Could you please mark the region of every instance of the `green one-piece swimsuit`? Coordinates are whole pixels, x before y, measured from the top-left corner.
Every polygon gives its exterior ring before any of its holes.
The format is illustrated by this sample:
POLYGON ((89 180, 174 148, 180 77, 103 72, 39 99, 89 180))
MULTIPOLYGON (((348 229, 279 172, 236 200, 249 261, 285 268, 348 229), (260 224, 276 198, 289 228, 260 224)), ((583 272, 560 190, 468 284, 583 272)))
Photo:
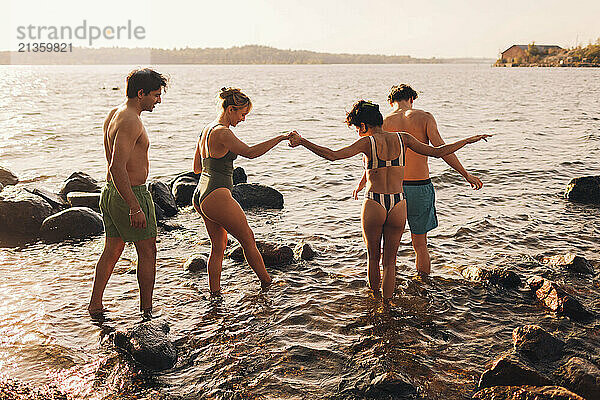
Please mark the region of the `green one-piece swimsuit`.
MULTIPOLYGON (((237 154, 230 151, 221 158, 206 157, 201 159, 202 167, 202 172, 193 196, 193 203, 198 210, 202 202, 210 193, 219 188, 226 188, 230 190, 233 188, 233 161, 237 158, 237 154)), ((215 127, 222 124, 216 124, 210 128, 207 134, 206 140, 208 144, 210 134, 215 127)))

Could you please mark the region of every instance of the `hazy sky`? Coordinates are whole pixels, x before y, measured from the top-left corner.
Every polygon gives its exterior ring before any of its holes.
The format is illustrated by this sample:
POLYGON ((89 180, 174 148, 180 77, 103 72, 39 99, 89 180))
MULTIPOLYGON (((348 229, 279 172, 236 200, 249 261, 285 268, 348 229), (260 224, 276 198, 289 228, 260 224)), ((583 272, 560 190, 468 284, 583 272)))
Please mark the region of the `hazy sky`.
MULTIPOLYGON (((113 0, 94 1, 74 0, 35 1, 31 0, 1 0, 4 12, 0 16, 0 50, 16 50, 19 42, 36 40, 17 38, 17 27, 22 26, 81 26, 83 20, 99 28, 125 26, 130 19, 133 27, 143 26, 144 39, 96 39, 91 46, 190 47, 224 47, 258 44, 287 49, 301 49, 328 52, 367 53, 423 57, 497 57, 498 53, 513 44, 526 44, 532 41, 541 44, 557 44, 563 47, 573 47, 577 40, 584 45, 600 37, 600 0, 540 0, 536 1, 440 0, 405 1, 401 0, 229 0, 214 1, 150 0, 143 1, 113 0)), ((88 45, 87 40, 70 40, 75 45, 88 45)))

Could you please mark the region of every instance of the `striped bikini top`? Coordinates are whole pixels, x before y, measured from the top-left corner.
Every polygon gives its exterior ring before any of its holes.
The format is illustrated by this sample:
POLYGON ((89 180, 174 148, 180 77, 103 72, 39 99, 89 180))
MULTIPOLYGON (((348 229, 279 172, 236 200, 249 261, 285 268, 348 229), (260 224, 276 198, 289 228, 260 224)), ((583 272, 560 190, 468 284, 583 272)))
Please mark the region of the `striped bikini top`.
POLYGON ((371 158, 367 160, 365 168, 368 170, 378 168, 394 166, 405 166, 405 155, 403 142, 400 133, 398 133, 398 137, 400 145, 400 151, 399 156, 391 160, 383 160, 378 157, 377 153, 376 144, 375 140, 373 136, 369 136, 371 144, 371 158))

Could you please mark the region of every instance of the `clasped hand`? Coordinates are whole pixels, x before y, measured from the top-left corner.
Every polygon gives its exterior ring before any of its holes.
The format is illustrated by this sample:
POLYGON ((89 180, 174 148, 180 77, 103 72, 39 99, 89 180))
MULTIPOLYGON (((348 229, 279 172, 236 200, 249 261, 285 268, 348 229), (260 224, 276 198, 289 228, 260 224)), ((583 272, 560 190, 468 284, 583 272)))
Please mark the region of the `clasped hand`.
POLYGON ((289 141, 289 146, 292 147, 296 147, 301 144, 302 137, 301 136, 296 130, 292 131, 287 134, 287 138, 289 141))

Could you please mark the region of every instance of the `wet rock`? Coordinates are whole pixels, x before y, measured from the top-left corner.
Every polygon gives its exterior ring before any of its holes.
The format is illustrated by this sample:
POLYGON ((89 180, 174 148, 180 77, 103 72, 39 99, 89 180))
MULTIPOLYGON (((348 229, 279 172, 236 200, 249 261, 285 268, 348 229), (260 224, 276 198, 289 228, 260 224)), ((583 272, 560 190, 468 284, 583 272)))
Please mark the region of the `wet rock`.
POLYGON ((53 213, 52 207, 43 199, 21 188, 12 186, 7 186, 0 194, 0 230, 37 237, 43 221, 53 213))
POLYGON ((100 205, 99 207, 101 193, 97 192, 96 193, 78 192, 69 192, 67 195, 67 200, 71 207, 85 207, 90 208, 98 212, 100 211, 100 205))
POLYGON ((309 261, 315 258, 316 257, 316 253, 308 243, 300 242, 296 247, 294 252, 297 258, 300 259, 309 261))
POLYGON ((476 393, 472 398, 476 400, 586 400, 578 395, 562 387, 556 386, 545 386, 541 387, 529 386, 498 386, 484 389, 476 393))
POLYGON ((589 361, 578 357, 572 357, 564 366, 559 369, 559 374, 561 377, 561 384, 566 387, 587 399, 600 399, 600 370, 596 365, 589 361))
POLYGON ((173 223, 169 223, 161 221, 159 221, 158 223, 157 221, 157 226, 163 229, 164 231, 169 232, 177 230, 181 230, 185 229, 182 225, 173 223))
POLYGON ((205 256, 201 255, 191 255, 186 261, 183 265, 184 271, 193 273, 206 271, 207 265, 207 260, 205 256))
POLYGON ((236 185, 242 183, 247 183, 247 176, 244 169, 241 167, 236 167, 233 171, 233 184, 236 185))
POLYGON ((15 174, 11 171, 7 169, 0 166, 0 184, 3 186, 16 185, 19 181, 19 180, 15 174))
POLYGON ((478 388, 484 388, 496 386, 518 386, 522 385, 543 386, 552 385, 551 381, 540 373, 512 354, 505 354, 496 359, 491 368, 487 369, 481 376, 479 381, 478 388))
POLYGON ((124 332, 118 331, 114 333, 113 338, 115 346, 125 351, 132 356, 133 359, 147 369, 158 371, 172 368, 175 364, 177 360, 177 351, 174 345, 169 339, 167 335, 170 329, 167 323, 163 321, 152 320, 138 324, 128 331, 124 332))
MULTIPOLYGON (((294 263, 294 257, 293 250, 289 247, 285 245, 281 246, 260 241, 256 241, 257 247, 262 256, 266 266, 279 266, 288 265, 294 263)), ((245 261, 244 255, 242 247, 238 245, 229 253, 228 257, 236 261, 245 261)))
POLYGON ((182 176, 176 180, 173 184, 172 189, 172 193, 174 197, 176 205, 180 207, 188 206, 192 204, 192 200, 193 194, 196 188, 198 181, 192 177, 186 176, 182 176))
POLYGON ((52 206, 55 212, 55 213, 63 210, 71 206, 62 196, 42 189, 35 188, 34 190, 24 189, 31 193, 38 196, 42 198, 52 206))
POLYGON ((346 379, 342 380, 338 386, 338 390, 339 394, 333 398, 356 398, 379 399, 411 399, 416 397, 417 391, 415 387, 405 381, 406 380, 397 373, 393 372, 385 372, 378 374, 371 372, 359 378, 357 382, 353 383, 348 382, 346 379))
POLYGON ((81 172, 75 172, 68 177, 59 193, 64 196, 71 192, 100 192, 101 189, 96 180, 89 175, 85 173, 81 172))
POLYGON ((159 205, 155 203, 154 205, 155 207, 155 215, 157 223, 166 218, 165 214, 163 210, 159 205))
POLYGON ((564 344, 563 342, 544 330, 540 327, 535 325, 528 325, 515 328, 512 334, 514 350, 525 356, 533 362, 542 361, 553 361, 559 359, 562 355, 564 344))
POLYGON ((4 186, 1 182, 0 185, 0 192, 3 190, 4 186))
POLYGON ((183 172, 179 174, 169 182, 169 187, 172 189, 175 183, 178 180, 183 177, 189 178, 193 179, 196 183, 196 185, 200 178, 200 174, 194 174, 196 173, 189 171, 191 172, 183 172))
POLYGON ((44 220, 40 230, 40 235, 45 241, 52 242, 57 242, 68 239, 81 239, 100 234, 104 231, 103 221, 100 215, 91 209, 86 207, 72 207, 51 216, 44 220))
POLYGON ((571 201, 589 204, 600 204, 600 176, 586 176, 572 179, 569 183, 564 193, 564 197, 571 201))
POLYGON ((495 267, 491 269, 486 269, 476 266, 468 266, 461 271, 461 273, 467 280, 475 282, 481 282, 486 284, 499 285, 509 287, 517 287, 521 285, 521 280, 517 274, 504 268, 495 267))
POLYGON ((175 199, 168 186, 164 183, 157 180, 154 180, 148 184, 148 188, 152 196, 155 205, 160 207, 164 212, 164 217, 172 217, 176 215, 178 211, 177 206, 175 199))
POLYGON ((584 257, 578 256, 572 253, 567 253, 563 255, 558 255, 550 257, 541 257, 540 262, 547 265, 565 268, 571 271, 579 273, 592 274, 594 273, 594 269, 592 264, 587 260, 584 257))
POLYGON ((0 377, 0 399, 5 400, 67 400, 73 397, 62 392, 52 385, 45 385, 41 388, 32 387, 30 384, 14 379, 4 377, 0 377))
POLYGON ((577 320, 584 320, 594 316, 584 308, 579 301, 567 293, 555 282, 551 281, 539 276, 535 276, 526 281, 538 300, 545 304, 547 308, 556 313, 577 320))
POLYGON ((243 209, 247 209, 255 207, 259 207, 273 209, 282 209, 284 201, 282 194, 276 190, 267 186, 256 184, 251 184, 243 183, 234 186, 232 190, 232 196, 240 205, 243 209))

